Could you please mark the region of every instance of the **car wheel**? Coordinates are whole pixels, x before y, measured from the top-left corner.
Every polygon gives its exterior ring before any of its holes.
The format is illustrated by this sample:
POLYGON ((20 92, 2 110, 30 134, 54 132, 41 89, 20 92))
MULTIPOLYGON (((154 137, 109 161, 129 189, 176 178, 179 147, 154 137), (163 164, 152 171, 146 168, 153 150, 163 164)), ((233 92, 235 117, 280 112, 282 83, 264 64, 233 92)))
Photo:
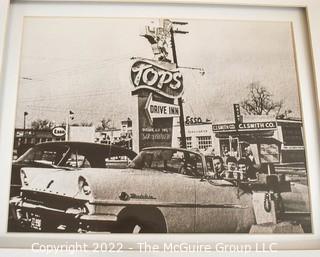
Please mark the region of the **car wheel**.
POLYGON ((140 222, 133 220, 124 220, 126 221, 121 221, 117 228, 115 232, 118 233, 130 233, 134 234, 145 233, 150 233, 152 232, 147 226, 140 222))
POLYGON ((134 224, 136 225, 132 226, 131 230, 130 230, 132 234, 136 234, 143 233, 143 227, 139 224, 134 224))

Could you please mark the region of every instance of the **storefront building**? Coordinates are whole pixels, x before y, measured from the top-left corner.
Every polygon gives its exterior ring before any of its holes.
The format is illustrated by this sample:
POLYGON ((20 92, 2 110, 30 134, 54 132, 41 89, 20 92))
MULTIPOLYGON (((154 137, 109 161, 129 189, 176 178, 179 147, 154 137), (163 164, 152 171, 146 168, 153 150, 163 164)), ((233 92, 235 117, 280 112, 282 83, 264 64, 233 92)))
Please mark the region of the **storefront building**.
POLYGON ((278 127, 278 131, 277 135, 279 140, 282 142, 281 149, 281 162, 283 163, 306 162, 304 143, 303 129, 302 120, 294 119, 290 119, 282 120, 278 119, 277 121, 278 127))
POLYGON ((284 119, 280 120, 269 117, 260 117, 248 116, 244 122, 238 125, 237 129, 235 122, 228 122, 216 123, 212 125, 213 132, 218 142, 215 152, 221 156, 232 155, 238 158, 245 156, 247 147, 249 147, 258 162, 289 163, 298 162, 302 163, 305 162, 305 154, 303 140, 303 136, 302 121, 297 119, 284 119))
POLYGON ((29 148, 34 145, 40 143, 54 141, 64 141, 65 139, 65 135, 61 136, 54 136, 51 129, 34 130, 36 129, 15 129, 14 144, 13 154, 18 157, 22 154, 29 148))
MULTIPOLYGON (((202 151, 202 152, 211 151, 215 149, 218 141, 215 137, 212 128, 212 121, 207 121, 203 122, 200 118, 197 122, 188 123, 188 122, 185 123, 186 143, 187 149, 196 149, 202 151)), ((180 147, 180 126, 178 123, 173 125, 173 136, 172 147, 180 147)))
POLYGON ((95 143, 112 144, 118 145, 132 149, 132 140, 133 142, 132 135, 133 131, 132 130, 132 120, 129 118, 126 120, 121 121, 121 128, 110 128, 100 131, 96 131, 95 134, 95 143))

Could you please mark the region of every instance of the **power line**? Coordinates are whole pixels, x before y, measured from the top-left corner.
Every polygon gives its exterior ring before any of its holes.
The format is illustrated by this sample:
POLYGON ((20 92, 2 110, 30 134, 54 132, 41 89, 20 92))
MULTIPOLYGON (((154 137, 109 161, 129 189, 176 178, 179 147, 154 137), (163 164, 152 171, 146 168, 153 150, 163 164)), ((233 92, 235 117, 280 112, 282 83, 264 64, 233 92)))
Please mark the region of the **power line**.
POLYGON ((80 71, 84 69, 86 70, 87 67, 92 67, 93 69, 95 68, 94 65, 108 65, 113 65, 115 64, 110 61, 114 60, 115 63, 120 62, 118 61, 122 62, 124 58, 125 59, 129 61, 130 55, 126 55, 122 57, 120 57, 107 59, 99 61, 96 61, 92 63, 90 63, 74 66, 65 67, 62 69, 57 70, 50 72, 37 74, 33 73, 34 74, 29 74, 26 76, 23 77, 31 78, 31 82, 33 77, 36 78, 44 76, 54 76, 58 73, 60 73, 80 71))
POLYGON ((23 98, 18 100, 19 103, 25 102, 36 101, 36 102, 41 101, 45 101, 63 99, 73 99, 79 97, 86 97, 99 96, 111 94, 115 94, 119 93, 114 90, 116 89, 108 89, 110 90, 93 91, 95 90, 89 91, 85 91, 84 94, 77 94, 70 92, 69 94, 57 95, 52 95, 47 97, 43 97, 39 99, 39 97, 23 98))
POLYGON ((41 112, 53 112, 62 113, 66 113, 71 109, 75 110, 75 113, 80 113, 100 115, 104 112, 97 112, 93 110, 87 109, 68 108, 61 108, 59 109, 54 107, 38 106, 27 106, 28 111, 29 109, 41 112))

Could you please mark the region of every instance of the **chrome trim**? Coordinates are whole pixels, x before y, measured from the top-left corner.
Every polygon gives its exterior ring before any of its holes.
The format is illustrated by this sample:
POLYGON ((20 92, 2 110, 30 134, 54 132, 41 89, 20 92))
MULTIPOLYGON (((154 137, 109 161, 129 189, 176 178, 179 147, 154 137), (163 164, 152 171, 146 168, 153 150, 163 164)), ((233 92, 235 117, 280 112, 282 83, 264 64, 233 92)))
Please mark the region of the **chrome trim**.
POLYGON ((48 207, 41 205, 28 203, 26 202, 21 201, 19 202, 15 205, 16 207, 32 209, 39 209, 49 211, 57 212, 61 213, 65 213, 65 211, 53 208, 48 207))
POLYGON ((97 205, 118 206, 132 206, 136 205, 162 207, 167 207, 184 208, 182 207, 189 208, 229 208, 244 209, 248 208, 248 206, 239 204, 230 204, 226 203, 216 204, 207 203, 209 204, 204 204, 185 202, 178 203, 172 202, 160 202, 154 201, 148 199, 148 200, 137 201, 133 201, 105 200, 95 200, 88 202, 91 204, 97 205))
POLYGON ((103 215, 82 215, 80 218, 80 220, 89 221, 109 221, 116 222, 118 219, 116 215, 105 215, 101 214, 103 215))

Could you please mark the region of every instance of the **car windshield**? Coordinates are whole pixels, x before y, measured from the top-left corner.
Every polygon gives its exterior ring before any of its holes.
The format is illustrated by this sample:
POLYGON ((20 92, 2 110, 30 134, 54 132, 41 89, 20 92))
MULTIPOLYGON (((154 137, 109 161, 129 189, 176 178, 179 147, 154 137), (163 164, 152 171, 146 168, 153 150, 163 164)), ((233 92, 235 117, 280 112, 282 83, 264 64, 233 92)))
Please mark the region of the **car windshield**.
POLYGON ((50 149, 35 147, 30 148, 30 149, 17 160, 17 162, 31 163, 32 162, 41 163, 51 165, 58 165, 61 160, 67 152, 69 148, 66 146, 61 146, 63 147, 59 147, 51 149, 50 149))
POLYGON ((179 150, 173 149, 146 149, 139 153, 139 155, 130 163, 129 167, 137 169, 150 169, 159 170, 167 172, 179 173, 188 175, 197 176, 203 176, 203 168, 201 156, 198 154, 186 151, 179 150))

